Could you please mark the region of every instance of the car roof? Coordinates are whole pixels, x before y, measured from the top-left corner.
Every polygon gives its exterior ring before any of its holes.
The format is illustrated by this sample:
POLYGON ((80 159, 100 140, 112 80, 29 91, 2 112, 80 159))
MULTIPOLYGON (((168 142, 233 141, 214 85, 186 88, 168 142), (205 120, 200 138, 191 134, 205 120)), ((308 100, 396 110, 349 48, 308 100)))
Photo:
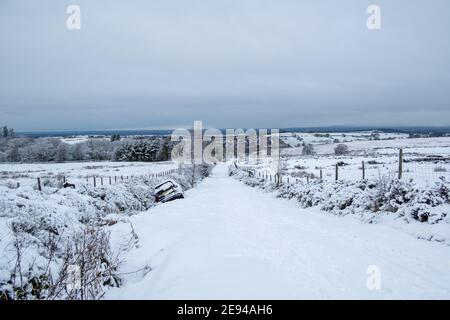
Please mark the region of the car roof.
POLYGON ((157 185, 155 188, 156 189, 162 186, 167 183, 171 183, 175 185, 177 185, 177 183, 171 179, 167 179, 169 180, 166 180, 163 182, 157 185))

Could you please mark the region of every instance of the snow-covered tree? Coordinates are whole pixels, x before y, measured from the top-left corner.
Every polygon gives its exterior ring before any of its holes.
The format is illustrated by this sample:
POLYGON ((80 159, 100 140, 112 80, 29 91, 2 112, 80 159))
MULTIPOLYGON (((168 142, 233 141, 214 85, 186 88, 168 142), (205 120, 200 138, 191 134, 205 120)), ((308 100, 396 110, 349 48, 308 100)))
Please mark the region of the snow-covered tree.
POLYGON ((308 144, 304 145, 304 146, 302 150, 302 155, 314 155, 315 153, 314 146, 311 144, 308 144))
POLYGON ((55 158, 56 161, 61 162, 68 161, 69 159, 68 145, 65 143, 60 143, 57 148, 55 158))
POLYGON ((116 141, 120 141, 121 139, 121 138, 120 134, 114 133, 116 134, 112 134, 110 138, 111 143, 112 142, 116 141))
POLYGON ((76 143, 78 144, 74 144, 71 148, 71 154, 72 160, 77 161, 85 160, 85 145, 81 143, 76 143))
POLYGON ((168 137, 159 137, 127 139, 111 141, 107 139, 103 139, 91 138, 84 142, 80 142, 73 145, 69 145, 56 138, 21 138, 13 137, 3 138, 0 134, 0 151, 3 155, 0 161, 7 161, 18 162, 18 161, 29 162, 68 161, 69 160, 79 161, 84 160, 91 160, 100 161, 104 160, 125 161, 164 161, 169 160, 173 145, 168 137))
POLYGON ((6 126, 5 125, 2 129, 2 136, 5 138, 7 138, 9 133, 8 127, 6 126))
POLYGON ((19 162, 20 160, 19 148, 18 144, 13 143, 10 146, 7 150, 6 155, 6 159, 11 162, 19 162))
POLYGON ((343 155, 348 154, 349 150, 348 146, 344 144, 338 144, 335 148, 334 150, 336 155, 343 155))

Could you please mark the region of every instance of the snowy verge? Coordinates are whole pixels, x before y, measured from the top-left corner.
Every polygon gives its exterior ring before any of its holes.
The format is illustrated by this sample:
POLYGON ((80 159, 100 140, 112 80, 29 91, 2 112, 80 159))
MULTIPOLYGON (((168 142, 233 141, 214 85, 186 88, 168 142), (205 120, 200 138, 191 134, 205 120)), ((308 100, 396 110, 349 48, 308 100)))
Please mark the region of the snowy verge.
POLYGON ((268 192, 274 192, 278 198, 295 199, 304 208, 315 207, 325 212, 329 212, 337 216, 354 215, 364 222, 369 223, 383 223, 405 231, 420 239, 440 242, 450 246, 450 202, 449 197, 450 183, 443 179, 430 186, 416 185, 413 180, 407 181, 392 180, 385 178, 374 181, 366 180, 356 181, 327 181, 315 180, 308 182, 283 183, 279 186, 275 183, 254 175, 250 172, 230 167, 229 174, 249 186, 256 187, 268 192))
POLYGON ((108 227, 119 222, 128 222, 128 217, 139 212, 145 211, 156 205, 153 196, 155 186, 164 180, 170 178, 176 181, 186 190, 192 187, 192 168, 186 166, 178 173, 159 178, 135 178, 110 186, 93 187, 87 184, 78 185, 76 189, 61 189, 46 185, 41 192, 29 186, 17 188, 7 185, 0 186, 0 299, 100 299, 107 287, 120 285, 120 277, 116 272, 119 265, 118 253, 111 252, 108 227), (84 294, 76 290, 68 292, 62 283, 67 281, 67 271, 70 266, 77 265, 82 259, 89 259, 93 268, 98 268, 102 277, 95 279, 96 285, 94 294, 84 294), (92 242, 92 250, 79 250, 79 246, 85 246, 92 242))

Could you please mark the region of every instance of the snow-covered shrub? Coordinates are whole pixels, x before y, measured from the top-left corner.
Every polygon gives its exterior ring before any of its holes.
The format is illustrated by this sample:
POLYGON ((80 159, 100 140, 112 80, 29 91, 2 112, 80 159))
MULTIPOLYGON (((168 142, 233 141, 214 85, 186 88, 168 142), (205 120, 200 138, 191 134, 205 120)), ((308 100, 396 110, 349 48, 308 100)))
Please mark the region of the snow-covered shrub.
POLYGON ((439 182, 436 183, 434 187, 425 189, 416 189, 414 195, 410 200, 410 205, 401 209, 401 214, 407 217, 411 217, 421 222, 426 222, 433 224, 440 222, 450 215, 449 185, 443 177, 439 182))
POLYGON ((11 260, 9 277, 5 279, 0 278, 0 299, 12 299, 16 300, 31 299, 97 299, 101 298, 107 286, 119 286, 121 281, 117 274, 119 263, 118 257, 111 252, 109 236, 108 232, 97 226, 83 226, 81 230, 67 235, 56 235, 51 233, 34 247, 31 252, 27 247, 29 242, 28 234, 22 231, 11 229, 12 245, 5 253, 11 260))
POLYGON ((293 183, 283 183, 279 186, 263 178, 253 176, 232 166, 229 173, 251 187, 258 187, 267 191, 275 191, 278 197, 297 200, 303 208, 316 207, 337 215, 344 215, 351 214, 356 215, 364 221, 373 222, 379 215, 392 215, 411 221, 413 220, 433 224, 448 220, 450 216, 450 207, 449 194, 450 184, 444 179, 432 186, 420 186, 411 181, 405 181, 391 178, 386 176, 374 181, 365 180, 359 181, 330 181, 312 180, 308 183, 303 180, 293 183))
POLYGON ((406 182, 394 179, 390 179, 387 177, 382 177, 373 183, 373 191, 370 195, 372 204, 372 210, 377 211, 396 212, 402 205, 409 202, 415 195, 414 188, 411 182, 406 182))
POLYGON ((7 181, 2 181, 0 182, 0 186, 4 186, 10 189, 16 189, 20 187, 20 183, 16 182, 12 180, 5 180, 7 181))
MULTIPOLYGON (((106 234, 107 226, 116 223, 120 218, 146 210, 154 205, 154 187, 169 178, 179 183, 184 190, 190 189, 192 185, 193 170, 191 166, 186 166, 169 176, 154 178, 139 178, 133 177, 121 183, 95 187, 88 184, 79 184, 76 189, 66 189, 43 185, 42 193, 30 186, 13 189, 0 185, 0 298, 29 299, 53 299, 68 298, 72 299, 97 298, 101 296, 105 286, 118 285, 119 281, 114 272, 116 264, 109 250, 109 238, 106 234), (83 274, 92 275, 97 274, 102 276, 86 282, 96 284, 83 293, 77 292, 67 292, 62 285, 67 274, 67 266, 85 258, 89 260, 83 264, 87 268, 83 274), (47 252, 47 248, 53 248, 52 255, 47 252), (84 245, 88 251, 83 250, 84 245), (97 243, 99 247, 93 245, 97 243)), ((198 175, 197 180, 202 179, 209 169, 198 175)))
POLYGON ((447 169, 445 167, 439 166, 437 168, 436 166, 433 170, 433 172, 447 172, 447 169))

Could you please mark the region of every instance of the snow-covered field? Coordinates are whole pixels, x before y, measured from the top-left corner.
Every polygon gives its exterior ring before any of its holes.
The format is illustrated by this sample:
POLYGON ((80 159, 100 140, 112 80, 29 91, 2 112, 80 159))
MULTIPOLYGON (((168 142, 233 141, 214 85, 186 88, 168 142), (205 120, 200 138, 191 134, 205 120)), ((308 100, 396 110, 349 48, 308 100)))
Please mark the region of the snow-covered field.
POLYGON ((403 178, 412 179, 419 183, 427 184, 432 183, 443 177, 450 181, 450 137, 428 138, 408 138, 403 134, 386 134, 380 133, 378 139, 373 141, 373 133, 355 133, 330 134, 330 138, 326 137, 318 137, 313 134, 285 133, 281 138, 288 144, 295 147, 287 148, 282 150, 285 172, 290 175, 298 176, 299 172, 309 173, 319 177, 322 169, 322 179, 327 180, 335 180, 335 169, 336 163, 341 162, 338 173, 339 179, 354 180, 362 179, 362 162, 365 161, 365 177, 369 179, 378 179, 385 176, 393 178, 398 176, 399 164, 399 150, 403 149, 403 178), (335 155, 334 150, 339 143, 344 142, 349 151, 347 155, 335 155), (303 143, 312 144, 316 155, 310 156, 302 155, 303 143), (292 138, 300 141, 300 145, 291 143, 292 138), (426 161, 431 157, 435 159, 443 158, 442 160, 426 161), (339 142, 334 142, 334 139, 339 139, 339 142))
MULTIPOLYGON (((372 157, 354 156, 328 156, 316 157, 305 156, 288 158, 285 162, 285 174, 290 175, 294 177, 299 175, 299 173, 304 172, 314 175, 316 178, 320 177, 320 170, 322 170, 322 178, 325 180, 335 180, 336 163, 341 163, 338 169, 338 179, 345 180, 356 181, 362 179, 362 162, 364 161, 366 179, 379 179, 385 177, 393 179, 398 177, 399 164, 398 163, 398 156, 376 156, 372 157)), ((408 180, 412 179, 417 182, 427 184, 438 181, 440 177, 444 177, 450 180, 450 162, 412 162, 403 162, 403 178, 408 180)))
POLYGON ((335 146, 340 143, 346 144, 353 153, 358 153, 366 155, 373 155, 398 154, 398 149, 403 147, 405 155, 448 155, 450 152, 450 137, 422 138, 409 138, 404 134, 384 134, 380 133, 380 137, 376 140, 372 139, 370 134, 357 134, 353 133, 331 134, 331 138, 327 138, 317 137, 313 134, 307 133, 283 133, 280 138, 292 147, 285 151, 286 154, 295 155, 301 154, 302 146, 303 143, 314 145, 316 153, 320 155, 333 154, 335 146), (293 139, 299 143, 292 144, 293 139))
POLYGON ((303 143, 320 145, 336 143, 346 143, 358 141, 374 141, 374 139, 384 140, 397 139, 404 139, 408 138, 408 134, 398 133, 388 133, 369 131, 362 131, 360 132, 329 133, 328 132, 308 133, 298 133, 290 132, 282 133, 281 136, 282 140, 287 143, 291 147, 300 147, 303 143))
MULTIPOLYGON (((109 252, 108 226, 117 223, 127 224, 127 217, 144 211, 156 205, 154 197, 154 187, 169 177, 179 183, 185 191, 192 187, 193 172, 189 167, 184 167, 163 176, 148 176, 149 172, 158 173, 173 167, 173 163, 97 163, 95 170, 107 173, 118 166, 123 169, 122 173, 130 174, 130 178, 116 183, 93 186, 91 182, 85 182, 81 179, 74 189, 43 183, 42 192, 38 191, 35 184, 0 184, 0 299, 41 299, 80 298, 80 292, 69 293, 63 288, 57 287, 60 278, 65 272, 64 262, 67 255, 72 256, 71 260, 79 261, 89 256, 86 252, 75 254, 71 247, 80 248, 78 241, 94 241, 94 245, 89 247, 90 253, 98 269, 86 269, 101 283, 97 287, 92 279, 88 280, 99 294, 84 296, 90 298, 100 297, 105 287, 117 282, 117 276, 111 274, 116 272, 115 253, 109 252), (106 241, 97 241, 97 237, 106 241), (109 270, 107 275, 104 270, 109 270)), ((70 173, 77 174, 77 167, 82 172, 89 172, 88 163, 68 164, 3 165, 19 174, 24 173, 41 175, 50 171, 58 171, 71 178, 70 173)))
MULTIPOLYGON (((61 137, 61 141, 70 145, 73 145, 79 143, 85 142, 89 140, 94 138, 89 138, 89 136, 76 136, 78 137, 62 138, 61 137)), ((109 138, 96 138, 99 140, 106 140, 109 138)))
POLYGON ((20 164, 16 163, 0 163, 0 185, 5 184, 36 185, 36 178, 40 177, 43 180, 48 180, 55 183, 65 177, 68 182, 75 183, 86 182, 87 178, 92 184, 92 177, 95 176, 98 178, 103 177, 109 184, 109 177, 112 177, 112 181, 121 180, 121 177, 143 176, 163 172, 178 167, 172 162, 118 162, 102 161, 104 162, 77 162, 55 163, 20 164))

